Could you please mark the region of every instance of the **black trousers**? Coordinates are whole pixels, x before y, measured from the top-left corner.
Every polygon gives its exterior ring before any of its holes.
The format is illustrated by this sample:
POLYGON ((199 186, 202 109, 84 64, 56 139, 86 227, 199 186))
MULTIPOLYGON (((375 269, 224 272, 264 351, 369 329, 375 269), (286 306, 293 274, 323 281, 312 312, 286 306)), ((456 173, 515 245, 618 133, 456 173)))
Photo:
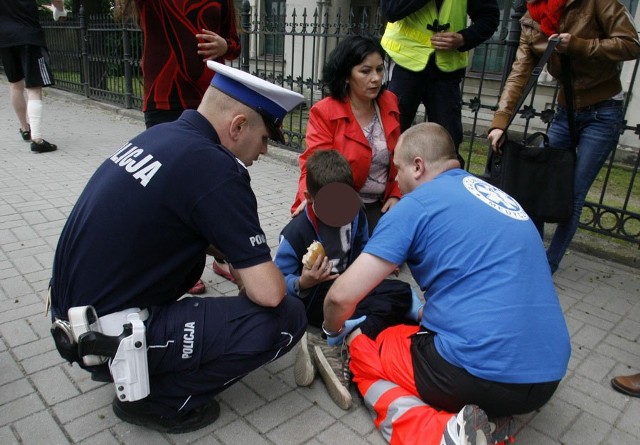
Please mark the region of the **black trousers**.
MULTIPOLYGON (((276 307, 263 307, 254 303, 245 296, 218 297, 186 297, 166 305, 148 307, 149 318, 145 321, 149 378, 151 392, 144 400, 149 402, 147 408, 150 412, 170 418, 209 403, 214 396, 226 389, 254 370, 283 356, 294 347, 306 330, 307 322, 303 306, 298 298, 287 297, 276 307)), ((107 382, 110 378, 108 365, 89 367, 79 364, 84 370, 101 375, 107 382)), ((66 319, 65 313, 52 306, 52 318, 66 319)), ((186 278, 184 286, 193 282, 191 278, 186 278)))
POLYGON ((431 75, 425 70, 418 72, 410 71, 396 64, 393 70, 389 88, 398 98, 400 114, 401 130, 404 131, 412 125, 419 105, 424 104, 428 121, 442 125, 450 134, 454 142, 454 146, 457 151, 463 137, 463 131, 461 117, 461 110, 462 106, 460 86, 461 78, 438 78, 431 75))
POLYGON ((383 204, 382 200, 370 203, 365 203, 365 210, 367 218, 368 224, 369 236, 372 236, 373 231, 380 219, 382 215, 382 210, 383 204))
POLYGON ((235 383, 250 372, 286 354, 301 338, 307 327, 303 306, 297 298, 287 297, 276 307, 271 308, 259 306, 242 296, 230 297, 184 298, 171 304, 149 308, 150 316, 146 323, 147 333, 148 361, 151 391, 147 399, 153 406, 152 410, 158 414, 169 417, 201 406, 209 402, 211 398, 235 383))
POLYGON ((498 417, 531 412, 543 406, 551 398, 560 381, 529 384, 513 384, 494 382, 473 376, 465 370, 452 365, 439 355, 435 347, 434 340, 435 334, 422 330, 412 337, 411 349, 416 387, 423 401, 434 407, 452 412, 459 412, 466 404, 477 404, 486 412, 489 417, 498 417))
POLYGON ((145 125, 147 129, 158 124, 169 122, 173 122, 179 118, 184 110, 153 110, 149 111, 145 111, 144 114, 145 125))
MULTIPOLYGON (((412 300, 411 289, 409 284, 400 280, 385 279, 376 287, 357 305, 354 313, 349 319, 356 319, 364 315, 368 317, 360 327, 364 334, 373 339, 381 332, 388 327, 400 324, 410 324, 416 321, 406 320, 405 315, 411 309, 412 300)), ((314 294, 309 296, 310 300, 304 301, 309 324, 320 328, 323 320, 323 303, 329 288, 333 281, 321 283, 317 286, 314 294)))

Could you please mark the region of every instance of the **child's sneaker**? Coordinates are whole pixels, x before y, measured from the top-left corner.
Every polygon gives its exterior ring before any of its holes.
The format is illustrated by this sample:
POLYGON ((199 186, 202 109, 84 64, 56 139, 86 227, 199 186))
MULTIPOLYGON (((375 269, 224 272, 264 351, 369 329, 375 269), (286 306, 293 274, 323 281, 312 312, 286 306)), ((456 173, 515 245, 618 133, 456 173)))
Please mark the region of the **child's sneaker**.
POLYGON ((489 421, 485 412, 476 405, 467 405, 456 415, 452 416, 445 428, 441 442, 441 445, 489 445, 491 438, 491 431, 489 421))
POLYGON ((311 351, 316 366, 323 380, 331 398, 340 407, 346 410, 350 408, 352 404, 352 397, 349 388, 350 381, 345 378, 343 358, 341 351, 343 346, 329 346, 324 343, 318 346, 314 346, 311 351))

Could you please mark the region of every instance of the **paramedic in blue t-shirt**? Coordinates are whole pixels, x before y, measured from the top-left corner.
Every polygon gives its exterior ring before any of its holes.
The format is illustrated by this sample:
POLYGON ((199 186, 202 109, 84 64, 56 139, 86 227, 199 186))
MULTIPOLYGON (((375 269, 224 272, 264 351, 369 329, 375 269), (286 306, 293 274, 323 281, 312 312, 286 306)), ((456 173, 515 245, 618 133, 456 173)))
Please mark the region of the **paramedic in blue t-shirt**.
MULTIPOLYGON (((388 440, 403 444, 408 437, 414 443, 446 443, 459 443, 456 435, 472 434, 472 443, 484 443, 480 436, 492 434, 487 419, 531 412, 543 406, 551 397, 566 371, 570 354, 570 339, 541 241, 534 225, 520 205, 510 196, 459 168, 452 140, 444 128, 433 122, 414 126, 401 136, 393 159, 398 169, 397 180, 404 197, 380 221, 363 252, 335 282, 327 294, 324 305, 325 327, 329 333, 343 333, 343 326, 357 304, 369 291, 398 266, 406 262, 426 298, 420 327, 402 326, 388 328, 373 339, 355 330, 347 339, 351 355, 351 370, 366 403, 375 408, 381 430, 388 440)), ((490 444, 505 437, 485 437, 490 444)))
POLYGON ((55 254, 50 291, 53 318, 67 321, 69 308, 92 305, 102 322, 125 311, 140 310, 145 319, 150 395, 138 401, 113 400, 113 410, 120 419, 168 433, 184 433, 208 425, 219 416, 219 406, 213 397, 253 370, 287 353, 304 334, 307 323, 302 303, 296 298, 286 297, 283 276, 271 259, 270 248, 259 222, 257 204, 247 169, 267 148, 268 138, 282 140, 280 125, 286 113, 303 101, 303 96, 233 68, 209 60, 208 64, 216 73, 197 110, 186 110, 177 121, 154 126, 123 145, 99 167, 81 194, 64 227, 55 254), (208 246, 214 246, 227 256, 241 287, 240 296, 208 298, 183 296, 202 273, 208 246))

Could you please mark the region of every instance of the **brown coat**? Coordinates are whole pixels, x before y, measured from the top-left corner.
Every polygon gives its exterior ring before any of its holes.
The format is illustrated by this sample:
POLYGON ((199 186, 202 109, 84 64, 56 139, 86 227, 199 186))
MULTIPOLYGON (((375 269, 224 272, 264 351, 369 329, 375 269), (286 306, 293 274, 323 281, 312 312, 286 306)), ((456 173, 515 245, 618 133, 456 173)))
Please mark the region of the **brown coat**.
MULTIPOLYGON (((637 31, 632 18, 625 7, 616 0, 568 0, 559 23, 559 33, 570 33, 571 37, 567 51, 571 61, 572 77, 576 108, 582 108, 611 98, 622 90, 620 76, 622 61, 636 59, 640 54, 640 44, 637 31)), ((510 74, 501 95, 491 128, 505 128, 524 89, 533 69, 546 48, 548 38, 527 12, 521 19, 522 31, 516 57, 510 74)), ((547 64, 548 71, 556 79, 561 79, 560 56, 553 53, 547 64)), ((561 105, 565 104, 564 94, 561 88, 558 101, 561 105)))

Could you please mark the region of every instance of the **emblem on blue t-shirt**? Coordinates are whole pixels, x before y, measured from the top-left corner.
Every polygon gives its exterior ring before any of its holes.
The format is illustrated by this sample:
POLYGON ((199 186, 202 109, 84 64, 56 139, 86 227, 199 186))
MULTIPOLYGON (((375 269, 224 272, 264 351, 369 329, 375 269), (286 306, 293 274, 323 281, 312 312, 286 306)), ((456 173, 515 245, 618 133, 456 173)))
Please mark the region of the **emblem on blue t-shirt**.
POLYGON ((528 220, 529 217, 520 204, 513 198, 500 189, 474 176, 468 176, 463 179, 463 183, 466 189, 474 196, 484 203, 503 214, 517 220, 528 220))

